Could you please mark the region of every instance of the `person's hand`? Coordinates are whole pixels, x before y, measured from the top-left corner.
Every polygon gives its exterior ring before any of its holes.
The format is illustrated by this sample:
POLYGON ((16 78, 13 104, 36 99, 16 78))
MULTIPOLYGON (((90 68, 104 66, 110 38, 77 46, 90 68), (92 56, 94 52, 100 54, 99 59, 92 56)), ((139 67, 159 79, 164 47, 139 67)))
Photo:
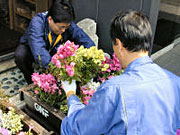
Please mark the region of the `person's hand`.
POLYGON ((76 81, 74 80, 73 79, 71 85, 69 81, 60 81, 62 82, 62 86, 66 94, 67 98, 71 95, 74 94, 76 94, 76 90, 77 86, 76 85, 76 81))

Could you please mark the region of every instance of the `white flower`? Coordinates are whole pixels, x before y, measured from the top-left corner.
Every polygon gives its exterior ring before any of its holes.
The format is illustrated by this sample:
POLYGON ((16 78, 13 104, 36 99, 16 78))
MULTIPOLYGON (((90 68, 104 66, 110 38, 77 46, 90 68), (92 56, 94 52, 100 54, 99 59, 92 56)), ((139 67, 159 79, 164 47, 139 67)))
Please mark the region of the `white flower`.
POLYGON ((94 82, 92 78, 90 81, 91 82, 88 82, 86 86, 91 89, 95 90, 96 91, 100 85, 100 83, 98 82, 94 82))

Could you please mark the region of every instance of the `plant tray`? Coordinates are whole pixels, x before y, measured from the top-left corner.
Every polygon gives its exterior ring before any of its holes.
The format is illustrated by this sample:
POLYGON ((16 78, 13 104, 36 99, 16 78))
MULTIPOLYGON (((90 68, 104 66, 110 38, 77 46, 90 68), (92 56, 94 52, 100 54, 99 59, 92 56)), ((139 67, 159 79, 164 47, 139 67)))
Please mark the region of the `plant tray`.
POLYGON ((22 99, 23 99, 26 105, 24 109, 25 112, 30 116, 37 121, 42 125, 48 129, 55 132, 59 134, 62 120, 66 115, 59 110, 45 103, 40 102, 36 96, 35 96, 30 87, 30 85, 21 89, 20 90, 22 99))
POLYGON ((25 113, 14 105, 11 104, 7 98, 4 102, 4 100, 0 102, 0 105, 3 109, 8 111, 9 109, 9 107, 11 107, 15 109, 15 111, 18 115, 22 115, 24 116, 22 120, 23 126, 24 124, 23 129, 24 131, 28 131, 29 127, 29 125, 33 125, 33 127, 31 131, 32 131, 33 135, 54 135, 56 134, 52 131, 50 132, 43 127, 31 118, 25 113))

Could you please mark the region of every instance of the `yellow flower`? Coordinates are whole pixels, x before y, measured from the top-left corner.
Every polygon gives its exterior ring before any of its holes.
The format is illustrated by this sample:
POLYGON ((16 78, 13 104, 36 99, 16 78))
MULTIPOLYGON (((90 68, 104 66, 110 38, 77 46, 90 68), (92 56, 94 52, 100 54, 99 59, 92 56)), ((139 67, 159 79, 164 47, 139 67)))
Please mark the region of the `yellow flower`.
POLYGON ((109 64, 104 64, 104 67, 100 70, 105 71, 109 68, 109 64))

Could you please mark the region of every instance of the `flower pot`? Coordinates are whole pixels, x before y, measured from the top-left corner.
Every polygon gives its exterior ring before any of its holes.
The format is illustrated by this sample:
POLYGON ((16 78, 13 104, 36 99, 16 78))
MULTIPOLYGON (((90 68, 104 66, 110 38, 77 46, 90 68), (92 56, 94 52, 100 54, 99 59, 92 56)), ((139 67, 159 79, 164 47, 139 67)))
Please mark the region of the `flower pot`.
POLYGON ((55 108, 45 103, 40 102, 38 98, 35 96, 30 87, 31 86, 28 86, 20 90, 22 93, 23 99, 26 104, 26 107, 24 109, 25 112, 41 124, 48 129, 53 131, 59 134, 60 130, 61 121, 66 115, 60 111, 58 110, 60 109, 55 109, 55 108))

